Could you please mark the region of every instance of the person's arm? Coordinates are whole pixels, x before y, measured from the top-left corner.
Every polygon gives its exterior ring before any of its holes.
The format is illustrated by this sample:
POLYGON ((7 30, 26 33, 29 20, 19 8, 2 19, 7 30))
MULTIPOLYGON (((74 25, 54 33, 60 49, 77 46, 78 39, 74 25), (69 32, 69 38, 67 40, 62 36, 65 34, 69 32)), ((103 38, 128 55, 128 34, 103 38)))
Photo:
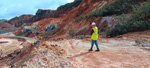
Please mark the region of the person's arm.
POLYGON ((94 31, 93 32, 93 28, 91 31, 91 35, 92 35, 94 31))

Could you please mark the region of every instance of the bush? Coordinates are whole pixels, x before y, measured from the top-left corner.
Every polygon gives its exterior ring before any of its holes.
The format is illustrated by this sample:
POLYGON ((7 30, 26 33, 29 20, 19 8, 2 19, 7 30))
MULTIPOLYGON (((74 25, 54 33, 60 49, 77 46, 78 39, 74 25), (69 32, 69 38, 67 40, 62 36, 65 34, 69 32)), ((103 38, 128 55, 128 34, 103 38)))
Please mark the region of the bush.
POLYGON ((82 35, 81 34, 80 39, 84 39, 84 35, 82 35))
POLYGON ((75 29, 71 28, 69 31, 69 35, 72 37, 74 37, 76 33, 75 29))
POLYGON ((132 11, 132 7, 135 5, 139 4, 141 2, 138 0, 116 0, 110 4, 105 6, 104 9, 100 9, 96 11, 90 13, 86 15, 84 15, 80 17, 79 16, 79 20, 90 17, 95 16, 96 17, 101 16, 105 16, 109 15, 118 14, 127 13, 132 11))
POLYGON ((136 40, 135 38, 135 43, 140 44, 144 42, 140 39, 138 38, 137 38, 136 40))
POLYGON ((126 23, 121 25, 119 24, 118 24, 112 29, 108 31, 106 31, 106 35, 109 36, 113 37, 116 36, 130 32, 140 31, 149 30, 150 28, 150 22, 142 21, 130 21, 126 22, 126 23))
POLYGON ((105 33, 107 36, 110 36, 110 29, 107 29, 105 33))
POLYGON ((72 19, 72 22, 75 22, 75 19, 72 19))
POLYGON ((113 37, 118 35, 125 34, 125 33, 139 31, 150 30, 150 8, 149 10, 150 6, 150 2, 148 3, 144 3, 140 5, 142 6, 137 6, 133 8, 133 13, 135 14, 130 17, 132 18, 122 21, 118 24, 112 29, 108 32, 109 31, 106 31, 106 35, 109 36, 113 37))

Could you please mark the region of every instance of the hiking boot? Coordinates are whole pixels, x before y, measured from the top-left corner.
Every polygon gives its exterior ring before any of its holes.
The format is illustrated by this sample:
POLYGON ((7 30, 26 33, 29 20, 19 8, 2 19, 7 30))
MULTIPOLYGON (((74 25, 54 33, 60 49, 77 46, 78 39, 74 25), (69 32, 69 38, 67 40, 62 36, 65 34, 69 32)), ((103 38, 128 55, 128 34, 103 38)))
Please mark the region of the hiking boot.
POLYGON ((101 50, 95 50, 95 52, 99 52, 101 50))
POLYGON ((94 51, 91 49, 89 49, 89 51, 94 51))

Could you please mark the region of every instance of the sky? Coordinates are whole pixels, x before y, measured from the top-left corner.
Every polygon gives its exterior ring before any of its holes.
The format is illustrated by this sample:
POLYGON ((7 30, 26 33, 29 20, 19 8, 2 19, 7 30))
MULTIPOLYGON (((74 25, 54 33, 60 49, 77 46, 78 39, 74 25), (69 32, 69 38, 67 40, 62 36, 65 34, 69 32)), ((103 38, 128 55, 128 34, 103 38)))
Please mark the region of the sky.
POLYGON ((47 9, 56 10, 58 6, 59 7, 61 5, 63 5, 67 3, 73 2, 75 0, 0 0, 0 19, 6 19, 8 20, 17 16, 19 16, 25 14, 31 14, 35 15, 35 13, 36 13, 38 9, 47 9))

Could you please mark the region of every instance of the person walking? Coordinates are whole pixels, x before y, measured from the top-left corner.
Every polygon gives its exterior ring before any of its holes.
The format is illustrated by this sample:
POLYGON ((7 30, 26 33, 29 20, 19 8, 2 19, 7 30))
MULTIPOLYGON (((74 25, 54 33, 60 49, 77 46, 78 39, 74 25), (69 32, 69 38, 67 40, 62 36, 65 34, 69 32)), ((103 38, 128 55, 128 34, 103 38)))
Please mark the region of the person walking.
POLYGON ((94 22, 93 21, 91 25, 92 27, 91 36, 92 34, 91 39, 92 39, 91 44, 91 49, 90 47, 89 51, 93 51, 93 48, 94 44, 95 44, 97 48, 98 49, 94 51, 100 51, 97 41, 98 39, 98 28, 96 27, 96 23, 94 22))

